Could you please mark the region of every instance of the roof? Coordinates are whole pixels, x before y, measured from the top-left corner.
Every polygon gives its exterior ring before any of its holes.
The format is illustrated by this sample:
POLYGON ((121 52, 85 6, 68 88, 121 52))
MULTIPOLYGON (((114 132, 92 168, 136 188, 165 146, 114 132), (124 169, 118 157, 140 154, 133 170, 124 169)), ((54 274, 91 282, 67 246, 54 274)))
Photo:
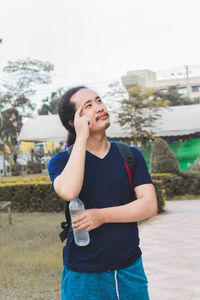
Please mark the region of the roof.
POLYGON ((53 114, 51 115, 38 115, 37 117, 33 118, 29 118, 23 125, 20 133, 18 137, 18 140, 23 141, 60 141, 66 140, 68 135, 68 131, 64 128, 60 120, 58 115, 53 114))
POLYGON ((167 108, 161 110, 162 118, 156 122, 155 135, 158 136, 177 136, 194 134, 200 132, 200 104, 195 104, 197 105, 191 105, 175 106, 167 108))
MULTIPOLYGON (((200 104, 195 105, 175 106, 167 108, 160 109, 162 117, 156 121, 154 131, 153 129, 153 134, 160 137, 169 136, 178 136, 194 134, 200 132, 200 104)), ((18 139, 22 141, 62 141, 67 139, 67 131, 62 125, 58 115, 40 115, 35 118, 27 120, 24 124, 19 135, 18 139)), ((116 115, 111 114, 110 118, 111 122, 111 126, 107 130, 107 136, 110 138, 116 138, 129 137, 128 131, 124 131, 116 120, 117 120, 116 115)))
MULTIPOLYGON (((200 103, 195 105, 172 106, 167 108, 161 108, 160 113, 161 117, 154 123, 154 129, 152 130, 152 134, 159 137, 172 136, 180 136, 194 134, 200 132, 200 103)), ((116 121, 116 116, 111 116, 111 121, 112 125, 107 129, 107 135, 112 138, 115 137, 129 137, 128 131, 125 132, 116 121)))

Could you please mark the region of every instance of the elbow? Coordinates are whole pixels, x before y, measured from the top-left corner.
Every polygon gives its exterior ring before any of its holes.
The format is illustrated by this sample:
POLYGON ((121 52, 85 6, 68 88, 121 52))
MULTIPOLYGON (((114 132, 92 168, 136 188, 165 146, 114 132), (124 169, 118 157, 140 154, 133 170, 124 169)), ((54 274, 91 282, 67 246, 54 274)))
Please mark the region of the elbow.
POLYGON ((75 199, 78 195, 70 192, 68 191, 64 191, 66 190, 62 191, 61 191, 58 193, 61 198, 66 201, 70 201, 69 202, 75 199))
POLYGON ((75 199, 78 195, 77 193, 73 193, 72 191, 68 191, 70 190, 66 188, 60 188, 60 186, 55 183, 54 186, 55 191, 59 196, 61 198, 66 201, 70 201, 69 202, 75 199))
POLYGON ((156 206, 153 211, 152 214, 152 216, 156 216, 158 214, 158 210, 157 206, 156 206))
POLYGON ((152 217, 157 215, 158 213, 157 199, 156 198, 151 207, 151 215, 152 217))

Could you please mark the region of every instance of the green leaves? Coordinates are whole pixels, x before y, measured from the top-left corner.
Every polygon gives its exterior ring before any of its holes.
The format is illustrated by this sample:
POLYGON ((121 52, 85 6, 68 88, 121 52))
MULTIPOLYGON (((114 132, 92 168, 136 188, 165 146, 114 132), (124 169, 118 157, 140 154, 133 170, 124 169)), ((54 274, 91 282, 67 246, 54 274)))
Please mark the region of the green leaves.
POLYGON ((155 90, 150 88, 146 88, 136 85, 128 90, 128 94, 124 92, 123 87, 116 83, 109 87, 113 88, 113 94, 111 93, 109 94, 116 98, 118 94, 118 104, 120 105, 117 122, 121 125, 123 130, 129 133, 132 142, 135 146, 139 147, 148 144, 152 138, 152 134, 155 122, 160 116, 160 111, 158 110, 162 107, 167 107, 169 104, 169 100, 163 99, 158 95, 156 95, 155 90), (120 95, 121 95, 121 99, 119 100, 120 95))
POLYGON ((2 85, 2 90, 0 94, 0 109, 1 115, 0 138, 2 142, 1 152, 8 161, 8 155, 5 149, 10 142, 11 146, 8 147, 12 150, 9 159, 10 159, 15 150, 12 146, 12 140, 14 137, 15 141, 17 136, 22 126, 22 117, 30 117, 32 113, 36 106, 31 100, 30 96, 34 95, 36 92, 36 86, 43 84, 47 84, 51 83, 51 79, 50 72, 54 71, 54 66, 50 62, 46 61, 45 62, 35 59, 28 58, 23 60, 9 61, 8 62, 7 66, 4 67, 3 71, 8 74, 10 78, 6 79, 8 83, 2 85), (9 129, 9 134, 5 136, 5 128, 9 129), (15 121, 10 117, 14 115, 16 120, 15 121))

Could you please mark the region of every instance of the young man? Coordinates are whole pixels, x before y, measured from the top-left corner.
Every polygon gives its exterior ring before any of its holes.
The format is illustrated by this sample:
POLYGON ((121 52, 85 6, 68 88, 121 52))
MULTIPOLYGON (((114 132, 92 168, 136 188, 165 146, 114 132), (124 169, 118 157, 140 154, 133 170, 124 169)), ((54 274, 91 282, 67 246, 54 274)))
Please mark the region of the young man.
POLYGON ((130 147, 135 157, 135 171, 132 175, 134 191, 137 199, 133 201, 128 175, 124 163, 114 142, 107 142, 106 131, 110 124, 108 112, 100 97, 93 91, 82 86, 71 89, 63 95, 59 103, 58 111, 63 125, 76 137, 70 157, 67 152, 61 152, 51 159, 48 170, 56 192, 64 201, 72 201, 79 195, 85 206, 86 212, 72 220, 72 227, 77 231, 84 229, 90 233, 90 244, 82 248, 74 244, 74 240, 68 237, 64 252, 64 265, 61 289, 61 300, 71 299, 102 300, 106 299, 149 300, 147 282, 142 263, 138 232, 137 221, 156 215, 157 211, 157 203, 156 194, 142 154, 136 147, 130 147))

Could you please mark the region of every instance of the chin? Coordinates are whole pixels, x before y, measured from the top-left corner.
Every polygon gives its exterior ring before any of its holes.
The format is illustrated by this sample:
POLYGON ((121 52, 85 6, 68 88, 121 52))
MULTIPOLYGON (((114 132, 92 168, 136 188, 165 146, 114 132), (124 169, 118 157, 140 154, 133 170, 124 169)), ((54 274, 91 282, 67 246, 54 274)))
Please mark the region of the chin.
POLYGON ((105 125, 105 131, 110 125, 110 121, 108 121, 105 125))

